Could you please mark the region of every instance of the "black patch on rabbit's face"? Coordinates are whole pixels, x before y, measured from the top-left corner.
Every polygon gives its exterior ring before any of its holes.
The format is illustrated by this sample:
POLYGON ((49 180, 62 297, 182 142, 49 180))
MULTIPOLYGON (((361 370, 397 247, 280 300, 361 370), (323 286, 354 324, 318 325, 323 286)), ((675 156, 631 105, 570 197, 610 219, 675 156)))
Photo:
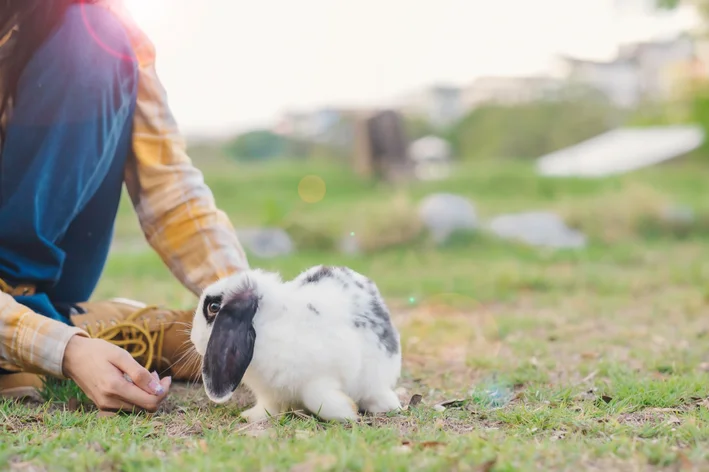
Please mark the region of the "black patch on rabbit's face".
POLYGON ((220 295, 213 295, 211 296, 206 296, 202 308, 202 312, 205 319, 208 325, 210 325, 214 322, 215 318, 215 314, 211 313, 209 308, 211 304, 216 304, 221 306, 224 298, 220 295))
POLYGON ((205 354, 202 372, 205 387, 211 398, 224 399, 231 395, 240 383, 253 357, 256 334, 252 322, 259 305, 259 299, 250 288, 245 288, 226 301, 215 319, 205 354))
POLYGON ((368 329, 375 333, 379 341, 380 346, 391 356, 398 353, 400 347, 388 312, 384 305, 377 299, 372 299, 368 306, 355 316, 354 323, 355 328, 362 329, 368 329))

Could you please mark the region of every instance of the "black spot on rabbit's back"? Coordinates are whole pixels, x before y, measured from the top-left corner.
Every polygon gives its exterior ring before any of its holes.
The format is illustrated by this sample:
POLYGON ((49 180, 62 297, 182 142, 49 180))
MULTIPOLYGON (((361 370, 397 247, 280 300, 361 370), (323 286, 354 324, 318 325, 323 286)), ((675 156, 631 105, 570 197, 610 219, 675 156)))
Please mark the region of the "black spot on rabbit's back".
POLYGON ((373 299, 370 304, 371 311, 379 320, 389 322, 389 314, 382 303, 380 303, 377 299, 373 299))
POLYGON ((317 283, 321 280, 325 278, 329 278, 333 276, 333 268, 329 266, 322 266, 315 271, 307 275, 303 281, 303 285, 317 283))
POLYGON ((309 303, 307 306, 307 307, 310 311, 316 315, 320 315, 320 311, 313 305, 309 303))
POLYGON ((351 281, 357 282, 353 276, 353 271, 347 267, 339 266, 321 266, 306 275, 302 280, 301 285, 316 284, 324 280, 333 280, 340 284, 346 291, 350 286, 351 281))
POLYGON ((377 299, 372 299, 368 305, 355 316, 354 323, 355 328, 360 329, 369 329, 377 336, 380 346, 391 356, 397 354, 400 348, 398 340, 388 312, 384 305, 377 299))

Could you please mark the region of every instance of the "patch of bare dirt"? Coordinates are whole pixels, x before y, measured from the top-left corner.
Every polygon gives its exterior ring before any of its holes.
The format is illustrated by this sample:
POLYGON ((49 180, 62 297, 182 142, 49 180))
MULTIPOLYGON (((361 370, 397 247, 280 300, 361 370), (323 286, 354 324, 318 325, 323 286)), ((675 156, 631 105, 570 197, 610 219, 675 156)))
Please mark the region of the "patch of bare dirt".
POLYGON ((10 459, 9 467, 9 471, 14 472, 44 472, 49 470, 47 467, 34 461, 23 461, 17 458, 10 459))

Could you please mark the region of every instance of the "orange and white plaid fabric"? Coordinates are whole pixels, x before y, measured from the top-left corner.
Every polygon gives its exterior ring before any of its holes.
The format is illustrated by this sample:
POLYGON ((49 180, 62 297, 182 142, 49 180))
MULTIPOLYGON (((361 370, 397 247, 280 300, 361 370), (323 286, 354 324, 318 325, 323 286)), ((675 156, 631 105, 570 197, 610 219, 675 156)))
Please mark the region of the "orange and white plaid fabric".
MULTIPOLYGON (((194 167, 186 152, 186 146, 168 105, 165 91, 156 73, 154 46, 133 20, 120 0, 102 0, 99 4, 111 10, 122 20, 130 37, 139 65, 137 104, 134 121, 134 158, 130 158, 125 170, 125 184, 146 239, 179 281, 188 289, 196 294, 213 281, 248 267, 247 259, 228 217, 216 207, 212 193, 204 182, 202 173, 194 167)), ((0 367, 8 370, 33 372, 63 377, 62 366, 63 354, 69 340, 74 334, 87 335, 83 330, 68 326, 35 313, 17 302, 9 295, 0 292, 0 367)))

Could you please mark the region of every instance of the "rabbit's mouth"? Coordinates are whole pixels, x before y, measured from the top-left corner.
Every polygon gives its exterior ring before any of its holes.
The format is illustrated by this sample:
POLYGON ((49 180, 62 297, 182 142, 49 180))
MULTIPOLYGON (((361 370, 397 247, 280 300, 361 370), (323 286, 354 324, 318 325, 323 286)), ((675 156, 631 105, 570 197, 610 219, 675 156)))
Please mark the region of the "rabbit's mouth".
POLYGON ((251 293, 228 301, 221 309, 214 322, 203 360, 203 368, 202 372, 206 394, 214 403, 223 403, 229 400, 241 381, 253 357, 256 334, 252 322, 258 307, 258 299, 251 293))

